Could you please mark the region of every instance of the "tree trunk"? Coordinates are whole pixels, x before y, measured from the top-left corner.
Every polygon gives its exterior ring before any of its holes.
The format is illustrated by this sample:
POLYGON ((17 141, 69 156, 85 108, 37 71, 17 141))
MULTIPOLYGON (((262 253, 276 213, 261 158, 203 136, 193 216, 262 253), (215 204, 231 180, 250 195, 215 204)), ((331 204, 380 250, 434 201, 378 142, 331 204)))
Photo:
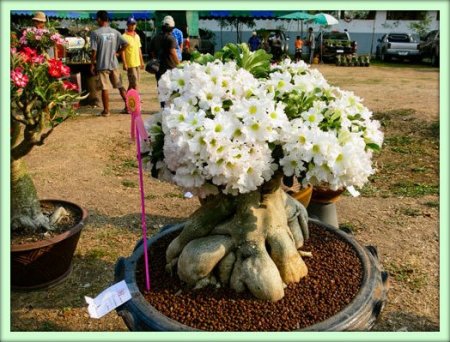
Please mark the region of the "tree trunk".
POLYGON ((12 230, 19 229, 37 230, 41 228, 50 229, 48 218, 42 214, 40 204, 33 181, 27 171, 25 162, 21 159, 11 161, 11 226, 12 230))
POLYGON ((167 271, 173 271, 176 267, 179 278, 192 287, 200 288, 210 284, 228 286, 239 292, 248 290, 257 298, 274 301, 283 298, 285 284, 298 281, 307 274, 307 268, 298 250, 308 236, 307 213, 305 208, 281 189, 281 175, 276 175, 271 181, 265 184, 257 191, 235 197, 222 195, 207 202, 191 216, 180 235, 171 242, 166 251, 167 271))

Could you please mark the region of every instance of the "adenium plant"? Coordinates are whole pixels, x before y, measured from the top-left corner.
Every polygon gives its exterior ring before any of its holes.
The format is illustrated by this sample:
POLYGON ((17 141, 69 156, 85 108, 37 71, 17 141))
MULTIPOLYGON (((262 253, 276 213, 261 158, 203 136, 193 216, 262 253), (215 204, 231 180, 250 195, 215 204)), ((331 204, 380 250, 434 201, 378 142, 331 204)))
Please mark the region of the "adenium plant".
POLYGON ((150 155, 152 174, 171 181, 198 195, 203 205, 187 220, 181 233, 169 245, 166 252, 167 271, 176 271, 181 280, 196 288, 211 285, 229 286, 239 292, 249 289, 257 298, 275 301, 283 298, 285 284, 299 281, 308 271, 300 250, 309 234, 306 209, 281 189, 282 176, 297 176, 302 182, 320 185, 325 184, 333 189, 345 187, 357 196, 354 186, 362 186, 374 172, 372 165, 372 152, 380 148, 383 138, 379 123, 371 118, 372 114, 353 93, 330 86, 319 71, 302 62, 294 63, 287 59, 276 65, 270 65, 270 56, 261 50, 252 54, 245 45, 229 46, 214 56, 194 56, 195 61, 166 72, 159 82, 160 101, 166 101, 166 108, 148 125, 151 138, 150 155))
POLYGON ((47 137, 52 133, 53 129, 66 120, 75 113, 75 103, 81 99, 77 85, 69 81, 70 69, 59 60, 49 58, 46 52, 49 47, 60 42, 62 38, 58 34, 45 29, 27 28, 19 40, 11 43, 11 65, 10 69, 11 91, 11 203, 11 229, 29 229, 36 230, 40 228, 51 229, 48 218, 42 215, 39 202, 33 182, 27 172, 22 158, 28 154, 34 146, 42 145, 47 137))

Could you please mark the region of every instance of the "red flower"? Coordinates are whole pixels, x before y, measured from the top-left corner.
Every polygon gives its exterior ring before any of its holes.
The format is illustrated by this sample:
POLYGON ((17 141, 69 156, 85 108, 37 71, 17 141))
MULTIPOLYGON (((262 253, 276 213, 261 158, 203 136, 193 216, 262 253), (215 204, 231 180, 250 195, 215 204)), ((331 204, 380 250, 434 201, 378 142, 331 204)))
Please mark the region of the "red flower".
POLYGON ((70 74, 70 68, 67 66, 63 65, 63 64, 60 60, 54 59, 49 59, 48 61, 49 69, 48 71, 51 77, 59 78, 63 76, 69 76, 70 74))
POLYGON ((55 77, 53 78, 58 78, 62 77, 61 70, 58 68, 49 66, 48 72, 50 76, 55 77))
POLYGON ((69 90, 73 90, 78 91, 78 85, 74 83, 67 81, 63 81, 63 85, 64 89, 69 90))
POLYGON ((26 63, 31 62, 32 60, 37 54, 36 50, 32 49, 28 47, 24 47, 20 53, 21 56, 26 63))
POLYGON ((66 66, 67 65, 62 65, 61 68, 61 73, 65 76, 69 76, 70 74, 70 67, 66 66))

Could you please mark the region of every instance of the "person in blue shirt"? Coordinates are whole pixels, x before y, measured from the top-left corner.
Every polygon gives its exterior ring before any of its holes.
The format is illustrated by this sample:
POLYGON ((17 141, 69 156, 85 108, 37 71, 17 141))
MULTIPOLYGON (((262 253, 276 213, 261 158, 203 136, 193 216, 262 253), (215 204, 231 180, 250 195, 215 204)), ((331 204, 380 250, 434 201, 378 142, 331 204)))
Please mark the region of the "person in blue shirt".
MULTIPOLYGON (((174 27, 172 31, 172 34, 176 41, 177 41, 177 45, 176 49, 178 60, 180 61, 182 60, 183 42, 183 35, 182 31, 175 27, 174 27)), ((174 21, 172 16, 167 16, 163 19, 166 20, 170 20, 174 21)))
POLYGON ((254 51, 260 48, 261 42, 257 35, 256 31, 252 32, 252 36, 249 38, 248 43, 249 46, 251 51, 254 51))

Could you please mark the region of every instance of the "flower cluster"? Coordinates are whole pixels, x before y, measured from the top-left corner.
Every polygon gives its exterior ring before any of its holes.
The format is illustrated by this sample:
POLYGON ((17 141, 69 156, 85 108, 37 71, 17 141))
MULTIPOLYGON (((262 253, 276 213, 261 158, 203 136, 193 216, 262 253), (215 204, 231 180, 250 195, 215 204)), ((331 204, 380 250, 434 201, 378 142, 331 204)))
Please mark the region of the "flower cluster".
MULTIPOLYGON (((20 44, 10 49, 11 57, 11 69, 10 73, 11 87, 11 115, 12 119, 24 125, 30 125, 30 129, 33 127, 53 127, 66 119, 69 115, 73 113, 73 104, 80 99, 77 84, 71 82, 68 78, 70 75, 70 68, 62 63, 60 60, 50 59, 47 54, 40 52, 44 49, 30 47, 31 44, 23 45, 20 44), (41 120, 42 124, 38 124, 41 120)), ((41 32, 36 30, 32 30, 28 33, 35 32, 41 32)), ((21 43, 26 42, 22 38, 21 43)))
POLYGON ((22 31, 22 35, 19 40, 19 43, 23 46, 27 46, 32 48, 37 49, 39 54, 45 53, 48 49, 58 44, 59 45, 63 44, 64 41, 60 34, 53 29, 47 29, 45 28, 41 29, 33 27, 29 27, 22 31))
POLYGON ((164 163, 159 163, 161 168, 167 167, 174 182, 199 194, 203 195, 220 190, 226 193, 237 194, 255 190, 265 181, 269 180, 277 167, 272 156, 271 144, 277 144, 288 121, 282 104, 277 104, 263 85, 246 70, 238 68, 234 62, 223 63, 218 60, 204 66, 196 63, 185 64, 183 68, 175 69, 164 74, 159 83, 160 99, 169 103, 162 113, 162 128, 164 135, 164 163))
POLYGON ((220 191, 231 194, 246 193, 256 189, 271 178, 276 170, 281 169, 286 176, 295 175, 305 183, 320 184, 326 183, 333 189, 344 187, 362 186, 374 171, 372 167, 372 149, 378 149, 383 139, 378 122, 371 119, 371 113, 354 94, 329 85, 320 72, 302 62, 296 63, 286 60, 272 68, 266 78, 258 79, 232 61, 224 62, 217 60, 202 65, 197 63, 185 63, 179 68, 167 71, 159 82, 160 101, 165 101, 166 105, 159 118, 160 122, 149 126, 151 140, 152 168, 165 178, 203 197, 220 191))
POLYGON ((49 75, 55 78, 60 78, 64 76, 69 76, 70 74, 70 68, 62 63, 62 61, 55 59, 49 59, 48 62, 48 71, 49 75))
POLYGON ((275 92, 275 98, 286 105, 286 112, 290 120, 290 127, 282 138, 283 156, 279 162, 287 176, 294 175, 300 178, 304 184, 309 183, 316 185, 326 184, 333 190, 344 187, 350 188, 354 186, 361 187, 375 171, 372 166, 372 151, 379 149, 383 140, 383 135, 378 121, 371 119, 372 113, 362 104, 362 100, 351 92, 342 90, 329 85, 317 69, 311 69, 303 62, 293 63, 289 60, 285 60, 280 65, 275 66, 267 82, 269 88, 275 92))

